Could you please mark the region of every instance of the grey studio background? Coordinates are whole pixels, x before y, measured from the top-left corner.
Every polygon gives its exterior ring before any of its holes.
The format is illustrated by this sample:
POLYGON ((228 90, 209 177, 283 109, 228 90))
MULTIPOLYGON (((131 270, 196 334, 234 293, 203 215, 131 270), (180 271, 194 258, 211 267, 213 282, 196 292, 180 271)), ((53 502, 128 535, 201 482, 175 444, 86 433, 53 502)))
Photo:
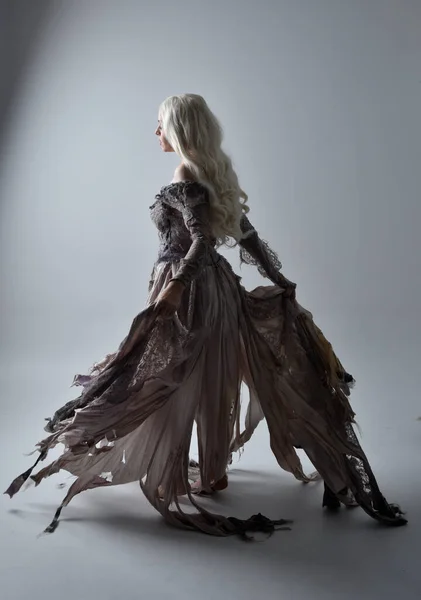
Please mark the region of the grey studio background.
MULTIPOLYGON (((239 0, 121 1, 99 0, 16 1, 0 3, 1 71, 0 75, 1 319, 1 484, 3 488, 33 460, 25 455, 43 435, 43 419, 76 394, 68 388, 74 376, 117 347, 136 313, 143 308, 158 241, 147 210, 159 188, 171 179, 176 157, 161 154, 154 135, 158 105, 166 96, 187 91, 203 94, 224 125, 227 151, 233 156, 242 185, 249 195, 252 221, 283 259, 285 275, 297 282, 299 301, 310 310, 358 383, 353 395, 364 446, 386 496, 408 510, 409 527, 397 530, 382 530, 359 509, 330 518, 321 510, 322 486, 303 486, 275 465, 264 424, 233 466, 229 489, 216 500, 223 513, 247 517, 256 512, 296 519, 292 533, 279 533, 264 544, 245 544, 233 539, 215 539, 168 528, 148 505, 137 485, 88 492, 74 499, 55 534, 38 538, 65 494, 66 473, 12 499, 1 499, 1 587, 4 600, 34 598, 160 598, 190 594, 201 598, 334 599, 418 598, 421 473, 420 324, 420 199, 421 3, 416 0, 239 0)), ((263 282, 252 268, 240 270, 248 288, 263 282)), ((226 251, 238 270, 237 251, 226 251)))

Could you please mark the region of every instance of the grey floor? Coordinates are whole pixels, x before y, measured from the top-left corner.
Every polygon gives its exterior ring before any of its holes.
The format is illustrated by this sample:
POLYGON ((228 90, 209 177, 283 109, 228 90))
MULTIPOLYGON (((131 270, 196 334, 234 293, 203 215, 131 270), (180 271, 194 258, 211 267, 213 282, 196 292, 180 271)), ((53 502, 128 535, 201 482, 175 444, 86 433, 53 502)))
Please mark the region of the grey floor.
MULTIPOLYGON (((287 276, 297 282, 300 302, 313 311, 317 321, 358 382, 352 400, 362 432, 362 442, 386 497, 406 509, 410 525, 396 530, 381 528, 359 509, 328 516, 321 509, 322 485, 303 486, 278 468, 270 452, 265 426, 261 426, 239 461, 233 463, 228 491, 206 502, 222 513, 246 518, 255 513, 294 519, 293 529, 261 543, 244 543, 236 539, 216 539, 168 528, 146 502, 137 485, 85 492, 65 510, 55 535, 39 537, 65 495, 66 476, 59 475, 13 498, 0 497, 0 595, 3 600, 129 600, 192 597, 202 600, 296 600, 409 600, 421 598, 421 429, 420 370, 421 340, 419 267, 421 206, 420 123, 421 5, 414 0, 331 1, 157 0, 149 3, 132 0, 39 0, 2 2, 0 69, 0 176, 0 485, 4 488, 35 459, 26 455, 43 435, 43 419, 73 396, 68 387, 74 375, 115 348, 127 331, 131 319, 142 307, 158 241, 147 211, 157 190, 171 179, 176 162, 160 154, 154 134, 159 103, 172 93, 195 92, 204 95, 224 125, 227 147, 250 199, 253 224, 280 254, 287 276)), ((247 288, 262 283, 256 273, 242 269, 247 288)))
MULTIPOLYGON (((216 539, 167 527, 147 503, 136 484, 110 489, 89 491, 76 498, 64 512, 60 526, 54 534, 39 536, 52 517, 65 492, 61 485, 69 483, 66 476, 60 474, 43 483, 38 489, 29 488, 11 500, 3 495, 0 509, 1 587, 4 600, 21 600, 30 594, 36 598, 50 599, 99 598, 106 600, 121 597, 126 599, 196 596, 204 599, 229 598, 344 599, 401 598, 407 600, 418 598, 421 587, 419 540, 421 532, 419 501, 421 497, 420 459, 421 422, 402 414, 398 401, 394 412, 377 410, 375 419, 364 409, 360 418, 364 444, 385 494, 389 500, 399 502, 408 514, 409 526, 397 529, 384 529, 359 510, 343 510, 337 515, 325 514, 321 508, 321 484, 302 485, 278 468, 269 450, 266 429, 261 427, 239 461, 234 461, 228 490, 213 500, 203 500, 225 514, 246 517, 259 511, 273 518, 285 517, 295 519, 292 531, 278 533, 263 543, 245 543, 236 539, 216 539)), ((52 370, 46 367, 9 369, 2 379, 2 394, 8 397, 8 412, 4 415, 1 440, 1 480, 3 487, 33 460, 22 455, 42 433, 42 418, 52 405, 52 396, 65 382, 66 364, 52 370), (31 394, 38 390, 38 401, 21 412, 22 397, 31 394)), ((357 387, 355 394, 357 405, 366 400, 357 387)))

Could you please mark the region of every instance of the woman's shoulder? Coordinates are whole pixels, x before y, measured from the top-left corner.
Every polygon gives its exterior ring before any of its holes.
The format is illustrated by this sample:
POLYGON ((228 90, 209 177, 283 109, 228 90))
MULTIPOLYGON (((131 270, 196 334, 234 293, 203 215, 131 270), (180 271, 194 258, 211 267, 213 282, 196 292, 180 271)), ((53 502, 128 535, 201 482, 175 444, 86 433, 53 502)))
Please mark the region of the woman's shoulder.
POLYGON ((194 183, 194 182, 198 183, 194 175, 186 165, 182 164, 175 169, 173 178, 171 183, 178 183, 189 182, 194 183))
POLYGON ((175 172, 172 182, 161 189, 161 193, 167 202, 176 207, 177 204, 188 205, 206 202, 208 199, 208 191, 207 187, 197 180, 189 169, 183 165, 180 165, 175 172))

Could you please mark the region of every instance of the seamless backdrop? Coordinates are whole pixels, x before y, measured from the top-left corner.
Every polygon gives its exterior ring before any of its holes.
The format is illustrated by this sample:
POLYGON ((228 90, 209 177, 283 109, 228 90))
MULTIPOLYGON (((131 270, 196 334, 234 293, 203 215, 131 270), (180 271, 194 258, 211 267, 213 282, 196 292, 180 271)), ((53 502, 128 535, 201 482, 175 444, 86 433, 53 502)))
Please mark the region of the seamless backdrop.
MULTIPOLYGON (((243 546, 235 540, 214 540, 167 529, 148 506, 137 486, 89 492, 74 500, 55 536, 37 539, 63 496, 64 475, 1 505, 1 583, 9 600, 34 597, 61 598, 96 596, 109 600, 119 593, 126 599, 192 594, 205 598, 345 598, 416 598, 421 582, 415 559, 420 532, 421 402, 419 395, 421 332, 420 236, 421 138, 421 3, 416 0, 216 0, 144 1, 77 0, 2 3, 2 52, 0 200, 0 323, 1 483, 4 487, 33 460, 24 456, 42 436, 43 419, 75 394, 68 388, 74 375, 117 347, 136 313, 143 308, 158 241, 147 210, 160 187, 170 181, 176 157, 162 154, 154 137, 159 103, 172 93, 191 92, 203 94, 225 127, 225 142, 250 201, 251 218, 262 235, 280 254, 286 276, 298 283, 298 300, 309 309, 358 383, 352 398, 366 449, 388 499, 399 501, 409 512, 410 526, 400 531, 380 531, 358 510, 330 520, 321 511, 321 487, 302 486, 278 469, 270 452, 264 424, 233 468, 230 488, 218 501, 223 512, 245 516, 258 511, 297 520, 292 533, 278 535, 264 544, 243 546)), ((240 273, 249 288, 262 282, 258 273, 244 266, 240 273)), ((239 269, 236 249, 224 251, 239 269)))

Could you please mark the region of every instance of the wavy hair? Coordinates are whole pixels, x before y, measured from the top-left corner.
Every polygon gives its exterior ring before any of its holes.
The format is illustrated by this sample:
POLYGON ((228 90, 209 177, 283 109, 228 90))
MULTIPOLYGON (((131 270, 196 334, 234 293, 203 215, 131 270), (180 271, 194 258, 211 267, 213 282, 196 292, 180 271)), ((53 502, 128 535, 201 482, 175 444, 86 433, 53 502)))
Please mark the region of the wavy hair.
POLYGON ((172 148, 195 178, 208 189, 211 209, 211 227, 219 245, 230 245, 232 239, 237 243, 243 236, 240 224, 242 215, 248 213, 247 196, 240 186, 230 158, 222 149, 223 132, 220 124, 202 96, 194 94, 183 94, 167 98, 160 106, 159 116, 164 134, 172 148))

